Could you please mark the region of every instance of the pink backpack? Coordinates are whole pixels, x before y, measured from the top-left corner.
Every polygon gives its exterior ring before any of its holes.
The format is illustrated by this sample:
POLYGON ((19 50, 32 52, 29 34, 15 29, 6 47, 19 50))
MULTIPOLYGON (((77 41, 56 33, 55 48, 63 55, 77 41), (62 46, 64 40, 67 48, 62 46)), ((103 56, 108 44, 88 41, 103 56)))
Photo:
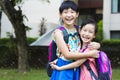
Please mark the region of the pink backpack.
POLYGON ((99 53, 100 55, 98 59, 96 59, 97 68, 98 74, 98 76, 99 80, 112 80, 112 69, 110 60, 105 52, 101 51, 99 53))

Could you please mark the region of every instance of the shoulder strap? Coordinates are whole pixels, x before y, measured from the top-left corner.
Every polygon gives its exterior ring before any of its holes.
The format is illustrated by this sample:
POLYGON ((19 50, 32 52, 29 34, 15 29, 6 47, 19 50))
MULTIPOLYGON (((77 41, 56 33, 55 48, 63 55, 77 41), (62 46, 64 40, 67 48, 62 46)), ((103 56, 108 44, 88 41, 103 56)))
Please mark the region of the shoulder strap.
MULTIPOLYGON (((67 31, 63 26, 59 26, 58 29, 59 29, 63 32, 64 36, 64 39, 66 43, 68 43, 69 35, 67 31)), ((79 27, 80 26, 74 25, 75 29, 76 27, 77 35, 79 35, 78 31, 79 27)))
POLYGON ((98 78, 91 68, 87 60, 85 63, 84 63, 87 68, 89 71, 92 77, 93 76, 95 79, 96 80, 98 80, 98 78))
MULTIPOLYGON (((98 80, 98 78, 91 68, 89 63, 88 60, 83 64, 87 67, 87 68, 89 71, 91 75, 92 78, 92 76, 96 79, 94 80, 98 80)), ((86 48, 81 51, 83 52, 87 49, 88 45, 85 47, 86 48)))
MULTIPOLYGON (((99 71, 100 71, 99 63, 98 62, 98 58, 95 59, 95 60, 97 72, 98 72, 98 77, 100 75, 99 71)), ((99 53, 100 55, 100 52, 99 53)))
POLYGON ((74 25, 76 29, 77 33, 79 29, 79 26, 78 25, 74 25))
POLYGON ((61 26, 57 29, 60 29, 63 33, 65 42, 68 43, 69 35, 67 31, 64 27, 61 26))

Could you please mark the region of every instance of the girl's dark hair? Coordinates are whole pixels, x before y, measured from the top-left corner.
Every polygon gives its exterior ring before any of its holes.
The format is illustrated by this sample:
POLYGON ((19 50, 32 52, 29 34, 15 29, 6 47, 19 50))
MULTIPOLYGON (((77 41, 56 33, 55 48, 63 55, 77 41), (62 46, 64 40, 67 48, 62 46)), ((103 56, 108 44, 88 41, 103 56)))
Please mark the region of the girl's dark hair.
MULTIPOLYGON (((90 24, 91 24, 95 26, 95 36, 97 34, 98 28, 96 21, 94 19, 88 18, 88 19, 83 21, 80 28, 81 30, 85 25, 90 24)), ((81 43, 81 47, 82 49, 83 41, 81 39, 80 34, 79 35, 81 43)))
POLYGON ((69 9, 70 8, 77 12, 78 14, 79 10, 79 9, 75 2, 68 0, 67 0, 63 2, 59 8, 59 13, 61 14, 62 13, 64 9, 69 9))

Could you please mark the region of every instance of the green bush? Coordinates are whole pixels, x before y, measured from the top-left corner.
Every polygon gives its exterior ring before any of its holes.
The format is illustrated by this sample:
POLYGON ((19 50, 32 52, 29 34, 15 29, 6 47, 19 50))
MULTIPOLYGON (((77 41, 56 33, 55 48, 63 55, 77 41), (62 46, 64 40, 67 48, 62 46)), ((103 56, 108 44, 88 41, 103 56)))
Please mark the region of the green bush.
MULTIPOLYGON (((16 40, 15 39, 7 38, 1 38, 0 41, 0 67, 5 67, 3 68, 8 67, 15 67, 13 68, 17 67, 18 59, 18 53, 16 45, 16 40)), ((27 38, 27 40, 28 44, 29 44, 36 40, 36 38, 27 38)))
POLYGON ((104 40, 103 39, 102 44, 104 44, 104 47, 107 43, 108 46, 116 46, 120 44, 120 40, 116 40, 115 38, 115 40, 111 39, 112 40, 104 40))
POLYGON ((6 38, 2 38, 1 40, 0 38, 0 45, 5 45, 10 42, 10 39, 6 38))
POLYGON ((102 51, 106 52, 110 59, 112 64, 112 67, 120 67, 120 53, 119 55, 120 51, 120 47, 119 43, 120 45, 120 40, 104 40, 101 42, 101 46, 100 50, 104 50, 102 51))
MULTIPOLYGON (((16 68, 18 64, 18 55, 16 47, 9 39, 0 39, 0 67, 9 68, 9 67, 12 68, 16 68)), ((48 54, 47 55, 48 51, 48 46, 29 46, 28 49, 29 49, 28 58, 29 63, 30 67, 35 68, 45 67, 47 62, 48 54)), ((120 67, 120 49, 119 51, 120 47, 120 40, 102 40, 101 42, 101 46, 100 50, 104 51, 105 52, 106 52, 110 59, 112 64, 112 67, 120 67)), ((36 38, 31 38, 27 39, 27 40, 29 44, 36 40, 36 38)))
POLYGON ((36 38, 27 38, 28 45, 29 44, 30 44, 36 40, 38 39, 36 38))
POLYGON ((96 36, 95 41, 101 42, 103 39, 103 21, 101 20, 97 23, 98 27, 98 31, 96 36))

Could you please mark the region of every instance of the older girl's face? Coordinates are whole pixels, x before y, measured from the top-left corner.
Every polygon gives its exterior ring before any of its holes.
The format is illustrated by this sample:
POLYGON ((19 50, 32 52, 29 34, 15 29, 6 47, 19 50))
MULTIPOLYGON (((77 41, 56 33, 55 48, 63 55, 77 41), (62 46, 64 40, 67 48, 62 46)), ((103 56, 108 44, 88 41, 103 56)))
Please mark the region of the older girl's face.
POLYGON ((80 36, 83 42, 84 43, 88 43, 92 41, 95 37, 95 26, 92 24, 86 24, 86 25, 82 27, 83 28, 79 30, 80 36))
POLYGON ((63 10, 63 11, 60 15, 60 16, 63 21, 64 25, 66 25, 73 26, 77 17, 78 17, 79 13, 78 13, 70 8, 68 9, 63 10))

